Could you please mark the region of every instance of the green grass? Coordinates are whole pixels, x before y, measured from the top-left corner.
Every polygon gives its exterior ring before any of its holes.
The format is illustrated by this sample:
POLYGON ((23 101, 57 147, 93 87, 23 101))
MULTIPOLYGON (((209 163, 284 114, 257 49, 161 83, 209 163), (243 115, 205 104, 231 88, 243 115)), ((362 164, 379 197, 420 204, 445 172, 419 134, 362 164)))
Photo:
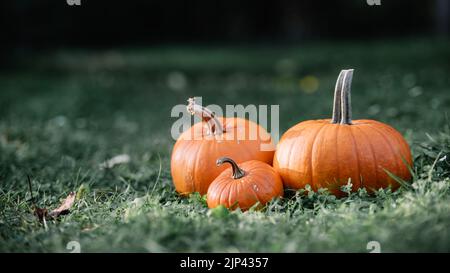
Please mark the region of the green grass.
POLYGON ((422 39, 371 43, 319 43, 288 47, 230 47, 226 48, 186 47, 131 48, 105 51, 65 50, 20 59, 14 70, 0 72, 0 252, 68 252, 65 245, 70 241, 79 241, 83 252, 151 251, 300 252, 367 252, 366 246, 369 241, 379 241, 383 252, 450 251, 450 123, 448 116, 450 100, 450 41, 422 39), (375 196, 368 196, 363 190, 338 200, 324 192, 319 193, 287 192, 287 198, 273 201, 262 211, 237 212, 209 211, 201 197, 180 198, 174 191, 170 174, 170 152, 175 141, 170 138, 170 128, 175 119, 170 117, 170 108, 192 96, 202 96, 205 104, 280 104, 280 129, 284 131, 301 120, 330 117, 332 94, 338 73, 343 68, 355 68, 352 99, 354 118, 372 118, 388 123, 398 129, 410 143, 415 161, 413 183, 393 193, 389 189, 378 191, 375 196), (53 208, 71 191, 82 189, 73 211, 56 222, 50 221, 47 229, 33 217, 26 177, 27 173, 32 176, 38 206, 53 208), (100 162, 119 154, 130 154, 131 161, 108 170, 99 169, 100 162), (314 76, 319 82, 318 90, 300 89, 299 81, 306 76, 314 76), (179 88, 168 79, 180 76, 186 80, 185 88, 179 88))

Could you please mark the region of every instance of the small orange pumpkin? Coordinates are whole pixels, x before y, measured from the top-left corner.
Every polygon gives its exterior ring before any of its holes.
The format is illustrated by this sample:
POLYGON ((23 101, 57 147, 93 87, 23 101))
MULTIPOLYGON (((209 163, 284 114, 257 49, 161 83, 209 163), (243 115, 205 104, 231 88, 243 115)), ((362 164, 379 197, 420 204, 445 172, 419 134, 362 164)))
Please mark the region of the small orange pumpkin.
POLYGON ((194 99, 191 98, 187 107, 188 112, 193 115, 197 115, 202 118, 202 122, 197 123, 183 133, 176 142, 173 149, 171 159, 171 172, 174 184, 178 192, 183 195, 195 192, 205 195, 210 184, 225 168, 225 166, 218 168, 213 164, 218 157, 225 156, 234 158, 238 162, 242 162, 250 160, 259 160, 270 164, 272 163, 275 147, 272 143, 270 135, 264 128, 253 122, 246 119, 217 117, 208 109, 195 103, 194 99), (263 145, 269 148, 272 144, 272 149, 262 150, 263 145))
POLYGON ((283 184, 279 175, 269 164, 255 160, 247 161, 239 165, 231 159, 226 157, 222 157, 217 160, 216 164, 219 166, 225 163, 231 164, 231 167, 222 172, 210 185, 207 194, 207 201, 209 209, 222 205, 233 210, 238 207, 242 210, 247 210, 259 202, 260 205, 264 205, 275 197, 283 196, 283 184))
POLYGON ((391 186, 394 190, 400 186, 391 176, 389 172, 404 180, 411 180, 409 166, 413 165, 409 146, 400 133, 388 125, 374 120, 351 120, 350 92, 353 70, 341 70, 336 86, 332 119, 311 120, 299 123, 288 130, 281 138, 276 150, 274 158, 274 167, 282 177, 285 187, 296 189, 302 188, 307 184, 311 185, 312 189, 327 188, 336 195, 341 195, 340 186, 347 184, 349 177, 353 185, 353 191, 363 186, 370 191, 391 186))

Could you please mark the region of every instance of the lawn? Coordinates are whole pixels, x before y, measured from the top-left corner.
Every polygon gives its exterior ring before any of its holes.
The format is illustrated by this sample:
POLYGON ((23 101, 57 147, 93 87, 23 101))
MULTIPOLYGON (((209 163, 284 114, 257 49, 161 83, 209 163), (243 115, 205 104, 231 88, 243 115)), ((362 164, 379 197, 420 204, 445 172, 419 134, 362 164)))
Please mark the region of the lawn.
POLYGON ((208 47, 202 46, 134 48, 129 47, 110 50, 63 49, 45 53, 28 55, 18 58, 13 69, 0 71, 0 252, 69 252, 66 247, 69 241, 79 241, 82 252, 211 252, 367 252, 368 241, 379 241, 382 252, 449 252, 450 245, 450 44, 448 40, 417 39, 413 40, 368 42, 319 42, 295 46, 240 46, 208 47), (287 191, 285 199, 273 201, 262 211, 234 212, 207 209, 203 197, 196 195, 181 199, 173 189, 170 172, 170 152, 175 141, 170 137, 170 129, 176 118, 169 116, 173 106, 186 103, 187 97, 202 96, 204 104, 251 104, 280 105, 280 127, 281 133, 300 121, 330 117, 333 88, 340 69, 354 68, 352 100, 354 118, 371 118, 390 124, 402 133, 411 145, 414 159, 414 179, 410 185, 405 185, 397 191, 380 190, 370 197, 363 191, 349 193, 347 197, 337 199, 325 192, 311 193, 287 191), (44 225, 33 216, 31 198, 27 182, 27 173, 31 178, 36 202, 39 207, 55 208, 71 191, 77 191, 77 200, 70 213, 44 225), (106 160, 120 154, 128 154, 131 162, 104 169, 99 165, 106 160))

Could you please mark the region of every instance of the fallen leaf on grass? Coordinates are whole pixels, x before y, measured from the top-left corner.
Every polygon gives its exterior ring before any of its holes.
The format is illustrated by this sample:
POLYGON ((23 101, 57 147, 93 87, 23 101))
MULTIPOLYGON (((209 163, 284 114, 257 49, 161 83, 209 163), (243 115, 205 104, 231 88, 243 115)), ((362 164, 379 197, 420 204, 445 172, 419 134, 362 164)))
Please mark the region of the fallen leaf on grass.
POLYGON ((69 194, 59 207, 53 210, 49 213, 48 214, 49 217, 56 218, 61 215, 65 215, 69 213, 70 211, 70 209, 73 205, 75 200, 76 194, 75 192, 70 192, 69 194))
POLYGON ((49 212, 48 209, 44 208, 40 208, 35 205, 34 206, 34 213, 38 219, 42 222, 46 219, 55 219, 59 217, 61 215, 65 215, 69 213, 70 209, 73 205, 75 200, 76 195, 75 192, 71 192, 61 204, 59 207, 49 212))
POLYGON ((30 177, 27 175, 30 193, 31 195, 31 201, 33 205, 33 208, 34 214, 38 219, 39 221, 44 223, 45 227, 46 225, 46 219, 55 219, 59 217, 61 215, 65 215, 69 213, 71 208, 75 202, 76 194, 75 192, 70 192, 69 194, 61 204, 59 207, 49 212, 47 208, 43 208, 37 207, 34 199, 31 181, 30 177))
POLYGON ((120 155, 115 156, 112 158, 107 160, 99 165, 100 169, 109 169, 114 167, 115 165, 128 163, 130 160, 130 156, 126 154, 122 154, 120 155))

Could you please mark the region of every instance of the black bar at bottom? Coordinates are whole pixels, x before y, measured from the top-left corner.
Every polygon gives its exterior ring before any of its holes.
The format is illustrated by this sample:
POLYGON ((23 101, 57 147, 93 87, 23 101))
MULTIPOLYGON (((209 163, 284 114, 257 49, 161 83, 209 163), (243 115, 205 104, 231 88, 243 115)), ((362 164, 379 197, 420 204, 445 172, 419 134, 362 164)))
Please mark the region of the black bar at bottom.
POLYGON ((0 259, 4 268, 8 262, 14 268, 23 270, 50 269, 60 272, 73 271, 82 272, 111 269, 115 272, 130 272, 134 269, 145 272, 278 272, 282 269, 286 269, 290 272, 304 272, 308 269, 329 270, 343 269, 347 271, 354 269, 359 272, 368 270, 384 272, 388 268, 392 270, 401 269, 403 273, 408 269, 412 269, 418 266, 426 264, 432 267, 444 266, 449 254, 395 254, 391 253, 375 254, 325 254, 291 253, 287 254, 277 253, 135 253, 113 253, 109 254, 93 253, 72 254, 66 253, 64 254, 0 254, 0 259))

